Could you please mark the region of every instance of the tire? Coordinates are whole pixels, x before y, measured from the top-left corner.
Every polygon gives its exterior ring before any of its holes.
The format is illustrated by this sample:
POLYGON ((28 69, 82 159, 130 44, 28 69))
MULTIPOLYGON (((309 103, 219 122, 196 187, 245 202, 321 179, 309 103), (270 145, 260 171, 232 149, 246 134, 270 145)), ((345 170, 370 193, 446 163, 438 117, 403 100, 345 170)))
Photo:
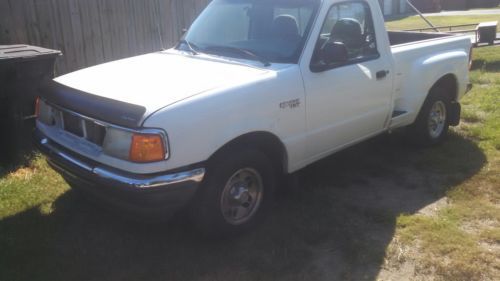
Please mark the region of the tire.
POLYGON ((191 217, 198 229, 210 236, 231 236, 241 234, 251 229, 263 218, 271 203, 275 187, 276 178, 271 160, 261 151, 252 149, 234 149, 221 154, 208 164, 207 175, 191 208, 191 217))
POLYGON ((410 128, 410 141, 415 144, 421 146, 430 146, 442 143, 447 137, 450 125, 451 103, 451 99, 446 93, 446 88, 437 86, 433 88, 430 92, 428 97, 424 103, 415 123, 410 128))

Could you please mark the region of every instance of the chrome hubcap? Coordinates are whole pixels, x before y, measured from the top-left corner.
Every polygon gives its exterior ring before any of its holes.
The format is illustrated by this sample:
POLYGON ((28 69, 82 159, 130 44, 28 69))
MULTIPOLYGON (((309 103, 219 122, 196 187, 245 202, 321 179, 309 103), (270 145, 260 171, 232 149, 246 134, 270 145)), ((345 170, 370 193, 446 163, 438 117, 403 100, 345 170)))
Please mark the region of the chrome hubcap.
POLYGON ((256 170, 250 168, 246 168, 240 170, 233 174, 227 182, 222 193, 221 204, 221 210, 224 217, 227 222, 233 225, 239 225, 245 223, 253 217, 260 206, 262 201, 263 189, 263 184, 261 176, 256 170))
POLYGON ((436 138, 440 137, 444 130, 445 126, 447 113, 446 110, 446 105, 441 101, 437 101, 432 107, 429 115, 428 124, 428 128, 430 135, 432 138, 436 138))

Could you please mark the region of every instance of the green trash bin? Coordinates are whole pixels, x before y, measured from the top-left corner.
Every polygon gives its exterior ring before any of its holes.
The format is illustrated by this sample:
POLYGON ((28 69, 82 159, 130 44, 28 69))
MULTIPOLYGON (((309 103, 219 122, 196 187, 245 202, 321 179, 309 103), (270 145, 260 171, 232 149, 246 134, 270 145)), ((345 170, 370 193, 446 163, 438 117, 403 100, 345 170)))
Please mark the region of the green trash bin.
POLYGON ((35 102, 40 86, 47 81, 54 77, 54 68, 57 57, 61 55, 60 51, 52 50, 39 47, 24 45, 0 45, 0 158, 0 162, 13 161, 31 149, 31 133, 35 123, 34 118, 35 102))

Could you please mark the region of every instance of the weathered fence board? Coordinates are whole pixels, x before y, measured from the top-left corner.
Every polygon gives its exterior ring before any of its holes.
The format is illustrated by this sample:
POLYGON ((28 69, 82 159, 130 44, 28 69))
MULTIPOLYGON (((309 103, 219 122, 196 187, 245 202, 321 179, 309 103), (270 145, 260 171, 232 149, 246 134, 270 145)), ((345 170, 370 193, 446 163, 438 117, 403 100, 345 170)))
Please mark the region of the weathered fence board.
POLYGON ((0 0, 0 44, 30 44, 64 51, 64 56, 58 61, 57 68, 58 74, 62 74, 95 64, 159 50, 163 47, 172 47, 182 34, 182 29, 188 27, 193 20, 211 0, 0 0))

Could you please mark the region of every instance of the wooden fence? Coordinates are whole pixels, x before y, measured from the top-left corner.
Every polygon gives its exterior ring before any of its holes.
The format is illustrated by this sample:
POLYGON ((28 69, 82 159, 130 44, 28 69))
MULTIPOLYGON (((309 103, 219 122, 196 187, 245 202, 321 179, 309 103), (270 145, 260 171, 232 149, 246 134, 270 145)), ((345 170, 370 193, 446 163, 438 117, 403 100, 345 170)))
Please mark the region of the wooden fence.
POLYGON ((0 45, 11 44, 28 44, 61 50, 64 56, 58 60, 57 73, 62 74, 82 68, 117 59, 159 50, 163 47, 170 47, 181 37, 183 28, 187 28, 210 0, 0 0, 0 45))

